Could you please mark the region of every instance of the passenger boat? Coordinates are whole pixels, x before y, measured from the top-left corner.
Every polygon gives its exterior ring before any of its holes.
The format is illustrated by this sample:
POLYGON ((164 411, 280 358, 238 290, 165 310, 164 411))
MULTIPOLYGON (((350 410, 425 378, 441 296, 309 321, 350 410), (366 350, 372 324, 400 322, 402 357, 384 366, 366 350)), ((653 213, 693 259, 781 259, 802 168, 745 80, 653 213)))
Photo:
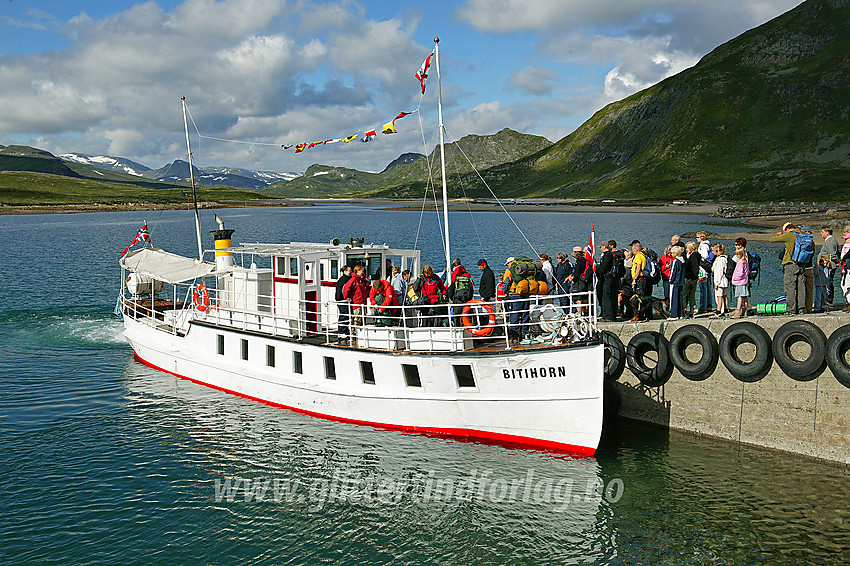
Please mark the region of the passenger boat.
MULTIPOLYGON (((555 306, 557 297, 545 295, 520 303, 529 316, 523 329, 538 335, 519 344, 509 341, 507 309, 518 310, 505 302, 485 303, 478 299, 463 305, 449 305, 440 316, 427 318, 420 306, 401 306, 399 316, 388 321, 368 314, 350 322, 350 340, 341 340, 340 306, 335 301, 336 281, 344 265, 363 264, 370 279, 388 279, 388 262, 420 273, 420 251, 365 243, 362 238, 334 239, 327 243, 233 244, 232 233, 219 219, 212 250, 203 251, 198 212, 194 210, 200 260, 149 247, 130 251, 121 258, 122 284, 119 302, 127 338, 138 361, 151 367, 220 390, 311 415, 349 423, 434 435, 444 435, 554 450, 576 455, 594 455, 602 428, 604 347, 597 329, 593 291, 582 296, 587 306, 574 312, 555 306)), ((451 265, 445 175, 443 189, 446 265, 451 265)), ((435 46, 437 75, 439 80, 439 51, 435 46)), ((442 148, 442 114, 440 110, 440 143, 442 148)))

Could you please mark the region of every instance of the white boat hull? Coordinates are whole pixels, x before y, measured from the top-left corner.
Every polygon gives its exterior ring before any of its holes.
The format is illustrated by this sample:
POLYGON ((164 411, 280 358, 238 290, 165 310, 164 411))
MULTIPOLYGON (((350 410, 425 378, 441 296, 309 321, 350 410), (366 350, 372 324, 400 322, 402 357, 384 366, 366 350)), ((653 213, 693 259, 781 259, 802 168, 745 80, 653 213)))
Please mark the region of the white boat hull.
POLYGON ((184 337, 152 327, 149 320, 125 317, 125 334, 139 361, 152 367, 224 391, 316 416, 346 422, 430 434, 440 434, 550 449, 581 455, 593 455, 598 445, 602 427, 604 347, 600 344, 492 352, 422 353, 377 351, 317 344, 196 322, 191 324, 184 337), (454 366, 470 366, 475 387, 459 387, 454 366), (407 385, 401 364, 414 365, 418 370, 421 387, 407 385), (372 365, 375 384, 364 382, 361 362, 372 365), (334 359, 335 379, 327 379, 325 357, 334 359), (302 373, 295 373, 294 352, 300 352, 302 373), (274 348, 274 367, 268 365, 267 348, 274 348), (248 360, 243 359, 243 341, 247 341, 248 360), (225 346, 223 355, 218 352, 219 340, 225 346))

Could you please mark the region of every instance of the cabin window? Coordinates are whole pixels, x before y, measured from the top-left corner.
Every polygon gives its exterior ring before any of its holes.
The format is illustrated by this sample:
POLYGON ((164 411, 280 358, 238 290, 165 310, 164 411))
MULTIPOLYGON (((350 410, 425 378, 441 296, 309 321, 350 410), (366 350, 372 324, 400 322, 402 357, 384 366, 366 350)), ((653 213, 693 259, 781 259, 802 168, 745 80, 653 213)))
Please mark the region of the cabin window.
POLYGON ((276 257, 276 272, 277 276, 282 277, 286 277, 286 268, 287 258, 283 256, 276 257))
POLYGON ((293 369, 294 373, 299 374, 303 374, 303 359, 302 352, 298 351, 293 351, 293 369))
POLYGON ((360 366, 363 383, 368 384, 375 384, 375 380, 374 375, 373 366, 371 362, 364 361, 360 361, 360 366))
POLYGON ((353 268, 358 264, 364 265, 366 269, 366 276, 371 280, 381 279, 382 269, 383 254, 379 253, 369 253, 369 255, 363 254, 352 254, 347 256, 347 265, 349 265, 353 268))
POLYGON ((339 278, 338 260, 332 259, 330 262, 330 272, 331 280, 335 280, 339 278))
POLYGON ((326 379, 336 380, 335 362, 333 357, 324 357, 325 375, 326 379))
POLYGON ((275 347, 268 344, 266 349, 267 355, 267 366, 271 367, 275 367, 275 347))
POLYGON ((248 360, 248 340, 246 339, 242 339, 241 342, 241 356, 243 360, 248 360))
POLYGON ((459 388, 470 387, 476 387, 471 365, 455 365, 453 366, 457 382, 459 388))
POLYGON ((220 355, 224 355, 224 335, 218 334, 217 337, 217 353, 220 355))
POLYGON ((402 364, 402 368, 407 387, 421 387, 421 382, 418 367, 417 365, 402 364))
POLYGON ((324 262, 320 262, 319 265, 319 280, 320 282, 326 280, 325 275, 325 266, 324 262))
POLYGON ((298 274, 298 257, 289 258, 289 275, 292 277, 296 277, 298 274))

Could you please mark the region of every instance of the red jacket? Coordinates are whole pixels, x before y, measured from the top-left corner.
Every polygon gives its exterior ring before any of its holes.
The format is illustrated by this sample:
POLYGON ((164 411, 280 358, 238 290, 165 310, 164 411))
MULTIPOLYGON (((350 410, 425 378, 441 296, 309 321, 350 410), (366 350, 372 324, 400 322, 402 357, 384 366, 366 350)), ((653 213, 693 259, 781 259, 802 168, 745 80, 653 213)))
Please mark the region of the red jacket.
POLYGON ((671 274, 672 264, 675 259, 672 255, 664 253, 666 254, 661 255, 659 259, 659 263, 661 272, 664 278, 669 280, 671 274))
POLYGON ((382 313, 386 307, 391 307, 398 306, 399 302, 394 288, 387 280, 381 280, 383 287, 381 291, 377 291, 374 287, 371 287, 369 295, 369 304, 376 305, 375 297, 380 294, 384 295, 384 300, 379 306, 382 313))
POLYGON ((354 275, 346 284, 343 289, 343 297, 351 301, 352 304, 357 305, 361 305, 366 304, 369 293, 370 285, 368 281, 365 277, 354 275))
POLYGON ((458 266, 452 271, 451 276, 450 282, 454 284, 456 277, 460 274, 464 274, 469 275, 469 274, 461 264, 460 266, 458 266))

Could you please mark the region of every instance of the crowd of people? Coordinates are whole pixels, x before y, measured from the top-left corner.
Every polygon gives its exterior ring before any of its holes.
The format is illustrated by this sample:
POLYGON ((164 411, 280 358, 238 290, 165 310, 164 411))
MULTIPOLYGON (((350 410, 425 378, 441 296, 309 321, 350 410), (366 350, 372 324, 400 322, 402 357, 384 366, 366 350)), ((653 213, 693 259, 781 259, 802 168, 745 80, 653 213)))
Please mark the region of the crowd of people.
MULTIPOLYGON (((600 315, 603 321, 690 318, 700 314, 741 319, 749 314, 752 285, 758 279, 763 258, 747 248, 747 239, 739 236, 729 250, 721 243, 710 244, 707 232, 697 232, 695 240, 685 242, 676 234, 660 255, 636 240, 621 250, 615 240, 602 241, 597 251, 575 245, 570 256, 558 251, 554 264, 549 254, 541 253, 538 261, 525 257, 507 257, 504 273, 497 276, 485 258, 476 263, 481 274, 476 293, 486 303, 500 302, 507 317, 510 339, 519 340, 530 325, 529 314, 532 303, 553 302, 574 312, 587 312, 593 285, 600 315), (662 287, 658 297, 653 294, 657 286, 662 287)), ((475 296, 475 283, 459 258, 454 260, 450 273, 436 274, 430 264, 414 279, 410 271, 391 265, 391 277, 369 281, 363 265, 346 266, 336 284, 336 300, 339 306, 340 334, 345 341, 350 324, 362 324, 366 315, 379 325, 413 324, 428 326, 458 324, 462 308, 475 296)), ((835 298, 836 275, 840 275, 839 287, 850 304, 850 279, 844 266, 850 259, 850 224, 844 228, 842 247, 828 225, 820 229, 824 242, 816 255, 811 230, 788 222, 770 241, 785 243, 781 255, 786 313, 796 314, 828 311, 835 298)))

